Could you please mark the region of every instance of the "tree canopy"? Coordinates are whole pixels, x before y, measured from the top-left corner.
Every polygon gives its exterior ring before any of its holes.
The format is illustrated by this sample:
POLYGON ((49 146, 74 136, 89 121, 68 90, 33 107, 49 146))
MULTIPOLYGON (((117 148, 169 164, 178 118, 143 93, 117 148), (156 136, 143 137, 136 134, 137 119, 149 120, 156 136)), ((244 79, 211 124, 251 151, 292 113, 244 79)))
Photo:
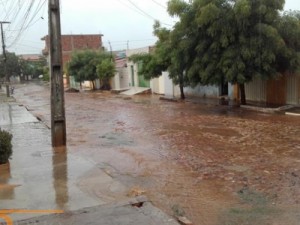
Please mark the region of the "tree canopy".
POLYGON ((70 62, 68 63, 67 70, 70 76, 74 76, 76 82, 90 81, 94 83, 97 78, 103 79, 104 78, 108 78, 114 75, 114 64, 111 60, 110 54, 103 52, 88 50, 80 51, 74 53, 71 58, 70 62))
MULTIPOLYGON (((22 74, 26 76, 31 75, 36 79, 39 75, 44 74, 44 70, 46 66, 46 59, 43 57, 39 58, 41 59, 37 61, 32 61, 21 59, 23 58, 18 56, 14 53, 8 52, 6 54, 7 61, 6 62, 6 70, 8 75, 11 76, 18 76, 22 74)), ((4 59, 2 54, 0 57, 0 77, 2 78, 5 76, 4 71, 4 59)))
MULTIPOLYGON (((20 65, 19 62, 19 57, 14 53, 7 52, 6 55, 7 60, 6 63, 6 70, 8 75, 11 76, 15 76, 20 75, 21 71, 20 65)), ((5 77, 4 66, 4 58, 2 54, 0 57, 0 77, 3 78, 5 77)))
POLYGON ((109 84, 110 78, 114 77, 116 70, 114 61, 112 61, 111 57, 104 57, 98 64, 96 70, 102 84, 101 90, 102 89, 110 89, 110 82, 109 84))
MULTIPOLYGON (((286 44, 277 29, 276 22, 282 20, 279 13, 283 8, 284 4, 284 0, 275 0, 271 1, 267 0, 238 0, 234 1, 226 0, 194 0, 189 7, 185 5, 179 0, 171 0, 169 3, 169 10, 173 15, 177 15, 181 20, 177 23, 187 28, 187 45, 191 47, 191 52, 187 53, 192 57, 188 59, 190 65, 187 69, 188 76, 191 81, 206 84, 219 84, 224 81, 240 85, 241 91, 242 103, 245 103, 245 97, 244 84, 251 81, 255 75, 264 78, 269 78, 277 75, 276 64, 276 57, 281 51, 286 50, 286 44), (186 26, 189 24, 193 26, 186 26)), ((173 29, 176 30, 178 25, 173 29)))
POLYGON ((280 20, 278 21, 277 26, 278 31, 285 43, 287 48, 282 49, 276 57, 276 70, 282 73, 286 71, 294 72, 296 71, 300 72, 300 34, 300 11, 288 11, 283 13, 280 20))
POLYGON ((163 69, 167 69, 175 84, 179 84, 183 98, 183 87, 188 85, 207 84, 218 85, 227 82, 240 85, 242 105, 246 103, 244 84, 251 81, 257 76, 263 79, 269 79, 287 71, 296 71, 300 66, 299 46, 300 42, 300 12, 290 12, 282 13, 285 1, 281 0, 194 0, 189 2, 182 0, 169 0, 167 12, 172 16, 177 17, 178 21, 172 29, 163 28, 157 22, 154 26, 154 33, 158 38, 154 54, 138 58, 148 64, 143 68, 148 77, 154 76, 163 69))
POLYGON ((25 60, 21 58, 19 60, 19 64, 21 72, 21 73, 27 77, 29 76, 27 75, 31 75, 35 78, 36 78, 40 75, 45 75, 45 68, 47 64, 46 59, 43 57, 42 57, 37 61, 33 61, 25 60))

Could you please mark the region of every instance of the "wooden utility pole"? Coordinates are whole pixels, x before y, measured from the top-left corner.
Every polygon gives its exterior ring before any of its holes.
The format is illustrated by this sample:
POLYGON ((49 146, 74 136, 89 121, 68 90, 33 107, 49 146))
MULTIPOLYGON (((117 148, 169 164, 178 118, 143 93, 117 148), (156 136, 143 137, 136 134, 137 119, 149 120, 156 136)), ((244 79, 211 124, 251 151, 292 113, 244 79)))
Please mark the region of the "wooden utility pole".
POLYGON ((50 65, 51 87, 51 120, 52 142, 52 146, 57 147, 66 146, 66 122, 65 118, 64 95, 63 77, 62 58, 61 30, 60 17, 60 7, 59 0, 49 0, 49 27, 50 49, 50 65))
POLYGON ((5 45, 5 41, 3 28, 3 24, 8 24, 11 22, 4 21, 0 21, 1 28, 2 44, 3 51, 4 67, 4 72, 6 79, 6 91, 7 97, 10 97, 10 93, 9 86, 10 78, 8 73, 7 72, 7 64, 6 66, 7 59, 5 47, 6 47, 5 45))

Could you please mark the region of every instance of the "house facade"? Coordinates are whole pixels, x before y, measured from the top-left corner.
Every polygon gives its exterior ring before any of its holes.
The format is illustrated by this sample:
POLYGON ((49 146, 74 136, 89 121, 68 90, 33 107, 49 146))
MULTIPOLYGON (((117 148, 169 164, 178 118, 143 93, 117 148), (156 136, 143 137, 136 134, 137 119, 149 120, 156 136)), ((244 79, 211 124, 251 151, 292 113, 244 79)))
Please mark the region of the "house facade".
POLYGON ((245 85, 246 96, 247 100, 257 102, 263 104, 272 106, 273 105, 300 105, 300 75, 287 73, 279 77, 271 80, 264 80, 256 78, 251 82, 245 85))
POLYGON ((129 78, 127 66, 127 60, 126 53, 125 51, 121 51, 114 54, 116 55, 115 58, 116 71, 115 75, 111 81, 111 86, 113 90, 126 90, 130 88, 129 78))
POLYGON ((145 77, 141 74, 139 74, 139 70, 142 65, 142 63, 135 63, 129 60, 130 56, 134 55, 135 54, 142 54, 149 53, 154 49, 151 47, 143 47, 145 48, 140 48, 121 51, 115 53, 116 73, 111 83, 112 83, 112 89, 117 90, 121 90, 133 88, 152 88, 161 85, 156 81, 150 80, 152 81, 145 79, 145 77))
MULTIPOLYGON (((88 49, 91 50, 101 50, 103 49, 102 34, 85 34, 75 35, 71 34, 73 35, 62 35, 61 37, 62 49, 62 57, 63 65, 70 61, 72 53, 75 51, 88 49)), ((42 52, 45 57, 49 58, 50 40, 48 35, 44 37, 41 40, 45 41, 45 47, 42 52)))
POLYGON ((135 63, 129 60, 128 58, 133 55, 136 54, 141 54, 150 53, 153 51, 153 47, 149 46, 148 47, 126 50, 127 62, 127 68, 129 76, 129 83, 130 87, 137 87, 150 88, 150 80, 145 79, 145 77, 141 74, 138 73, 139 69, 142 65, 142 63, 135 63))
MULTIPOLYGON (((71 59, 71 57, 74 52, 80 50, 103 50, 102 34, 79 34, 81 35, 75 34, 76 35, 71 34, 73 35, 62 35, 61 37, 62 49, 62 60, 63 68, 71 59)), ((41 40, 45 41, 45 47, 42 51, 43 55, 47 58, 48 64, 50 61, 49 53, 50 47, 50 40, 48 35, 44 37, 41 40)), ((69 86, 73 88, 78 88, 79 84, 77 84, 72 76, 64 75, 64 86, 67 87, 69 86)), ((83 86, 88 89, 91 89, 92 85, 90 82, 84 82, 83 86)), ((100 85, 98 85, 99 81, 96 84, 97 89, 100 85)))
MULTIPOLYGON (((300 105, 300 75, 287 73, 277 78, 269 80, 263 80, 259 78, 254 78, 252 82, 245 84, 246 100, 255 103, 262 105, 269 106, 297 105, 300 105)), ((239 90, 237 85, 233 85, 228 83, 226 92, 223 88, 225 87, 211 85, 209 86, 198 85, 195 87, 185 87, 184 91, 187 96, 217 98, 223 97, 228 99, 230 104, 234 104, 238 101, 239 97, 239 90)), ((164 72, 162 75, 164 82, 164 95, 172 97, 180 97, 180 91, 178 85, 174 85, 172 80, 168 76, 168 72, 164 72)))
MULTIPOLYGON (((280 106, 289 104, 294 105, 300 105, 300 75, 286 73, 278 78, 269 80, 262 80, 258 78, 254 78, 251 82, 245 84, 246 100, 249 102, 253 102, 268 106, 276 105, 280 106)), ((127 51, 123 59, 116 59, 117 72, 113 82, 115 84, 114 88, 119 89, 128 89, 132 87, 140 87, 151 88, 152 93, 160 94, 172 97, 180 97, 180 91, 178 85, 173 84, 173 82, 169 77, 169 72, 163 72, 162 75, 155 79, 147 80, 142 75, 138 73, 140 65, 129 60, 129 57, 135 54, 151 53, 154 48, 152 47, 146 47, 127 51)), ((185 87, 184 91, 187 97, 188 96, 214 98, 223 98, 228 99, 229 104, 237 104, 240 98, 238 85, 234 85, 228 82, 223 82, 223 84, 217 86, 215 85, 198 85, 195 87, 185 87)))

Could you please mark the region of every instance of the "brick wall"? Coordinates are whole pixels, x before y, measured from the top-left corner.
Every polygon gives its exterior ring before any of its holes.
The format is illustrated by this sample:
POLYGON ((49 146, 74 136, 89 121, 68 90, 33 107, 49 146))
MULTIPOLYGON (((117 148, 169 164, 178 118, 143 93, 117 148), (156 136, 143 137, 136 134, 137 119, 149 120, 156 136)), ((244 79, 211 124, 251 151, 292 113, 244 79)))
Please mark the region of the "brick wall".
MULTIPOLYGON (((91 50, 101 50, 103 45, 102 44, 102 35, 62 35, 62 43, 63 65, 70 60, 72 52, 78 50, 90 49, 91 50)), ((49 37, 48 35, 41 40, 45 40, 45 49, 43 50, 43 54, 47 56, 49 53, 49 37)))

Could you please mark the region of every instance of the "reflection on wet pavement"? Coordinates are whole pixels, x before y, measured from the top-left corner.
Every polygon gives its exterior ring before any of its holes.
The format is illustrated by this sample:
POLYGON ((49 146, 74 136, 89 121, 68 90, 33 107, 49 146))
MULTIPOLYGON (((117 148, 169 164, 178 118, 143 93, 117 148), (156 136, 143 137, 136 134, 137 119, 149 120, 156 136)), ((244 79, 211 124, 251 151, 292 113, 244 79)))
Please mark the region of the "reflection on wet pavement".
MULTIPOLYGON (((35 210, 54 209, 73 210, 106 203, 100 199, 96 200, 88 196, 79 189, 76 185, 78 178, 95 166, 90 162, 76 157, 69 154, 67 149, 52 149, 50 141, 50 131, 46 126, 39 122, 28 112, 24 108, 14 104, 7 106, 0 104, 2 119, 0 124, 1 128, 7 130, 13 134, 13 155, 10 164, 0 165, 0 209, 30 209, 35 210), (11 117, 6 117, 11 113, 11 117)), ((13 218, 17 219, 21 218, 25 218, 24 215, 14 215, 13 218)), ((26 217, 31 217, 34 215, 26 215, 26 217)))
POLYGON ((19 124, 33 122, 37 122, 37 120, 34 116, 27 112, 27 110, 23 107, 19 106, 16 104, 0 104, 0 126, 16 124, 19 124))
POLYGON ((10 166, 10 164, 6 164, 4 165, 0 165, 0 172, 1 170, 0 177, 0 199, 14 199, 14 189, 19 186, 17 185, 8 184, 11 177, 10 166))
MULTIPOLYGON (((11 188, 13 199, 18 199, 18 203, 0 198, 0 207, 46 207, 70 209, 122 199, 133 194, 145 193, 153 203, 172 215, 186 215, 196 225, 242 225, 251 221, 256 225, 275 224, 298 225, 300 213, 300 122, 298 118, 250 112, 243 109, 218 106, 215 101, 207 100, 202 104, 192 102, 159 102, 159 96, 136 96, 129 100, 106 92, 66 94, 66 105, 68 149, 53 151, 50 147, 50 131, 42 124, 30 121, 26 124, 6 125, 21 142, 14 144, 14 154, 10 166, 10 174, 0 180, 2 185, 23 185, 11 188), (36 197, 26 200, 26 193, 36 197), (47 195, 49 199, 43 200, 47 195), (28 128, 29 132, 24 132, 28 128)), ((15 91, 19 103, 27 106, 32 114, 43 116, 45 124, 50 124, 49 88, 34 84, 18 86, 15 91)))

